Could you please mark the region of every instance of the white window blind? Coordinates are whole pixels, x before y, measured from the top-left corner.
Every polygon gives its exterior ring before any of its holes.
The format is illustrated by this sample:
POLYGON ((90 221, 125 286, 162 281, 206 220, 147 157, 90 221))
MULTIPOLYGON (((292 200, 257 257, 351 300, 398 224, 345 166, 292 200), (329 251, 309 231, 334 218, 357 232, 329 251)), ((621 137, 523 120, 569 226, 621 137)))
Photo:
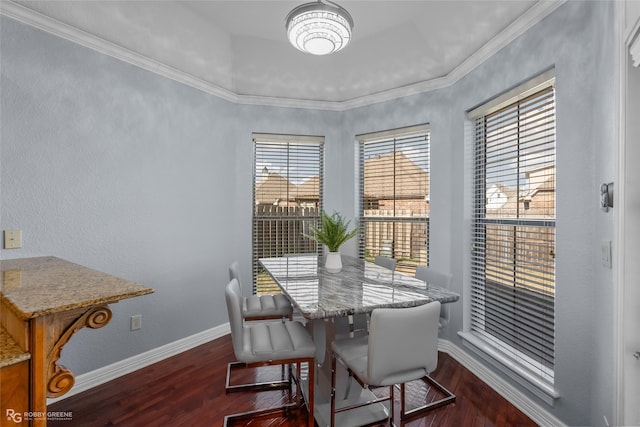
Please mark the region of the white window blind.
POLYGON ((471 275, 471 331, 515 363, 547 382, 553 383, 554 373, 555 239, 555 184, 556 180, 555 95, 554 88, 549 81, 544 89, 524 97, 518 97, 507 105, 475 119, 475 162, 473 200, 471 275))
POLYGON ((416 265, 424 265, 428 264, 429 198, 430 179, 429 164, 430 142, 428 129, 426 124, 414 127, 359 136, 360 154, 360 217, 361 237, 359 250, 361 257, 371 260, 378 255, 393 257, 397 260, 397 269, 413 275, 416 265))
POLYGON ((323 167, 323 151, 324 141, 323 137, 254 134, 254 202, 252 232, 254 290, 257 294, 278 292, 278 288, 264 272, 260 271, 258 260, 265 257, 277 257, 292 254, 318 252, 318 244, 303 235, 311 233, 310 226, 319 226, 319 218, 322 205, 323 167))

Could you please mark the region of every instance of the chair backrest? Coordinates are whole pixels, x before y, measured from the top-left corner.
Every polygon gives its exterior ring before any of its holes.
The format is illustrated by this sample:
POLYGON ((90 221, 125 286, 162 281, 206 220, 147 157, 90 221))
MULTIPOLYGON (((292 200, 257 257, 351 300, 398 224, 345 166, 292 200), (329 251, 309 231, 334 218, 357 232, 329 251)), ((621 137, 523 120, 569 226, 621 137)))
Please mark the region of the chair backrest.
POLYGON ((425 266, 418 266, 415 273, 415 277, 429 284, 445 289, 449 289, 452 281, 452 275, 448 273, 444 273, 425 266))
POLYGON ((237 358, 242 352, 243 340, 243 328, 240 290, 238 281, 234 278, 227 285, 225 289, 225 296, 229 320, 233 347, 237 358))
MULTIPOLYGON (((388 385, 389 379, 401 377, 405 374, 414 375, 417 380, 437 368, 438 354, 438 320, 440 312, 440 302, 436 301, 421 306, 406 308, 383 308, 372 310, 368 343, 368 369, 367 374, 371 385, 388 385)), ((405 377, 401 382, 410 381, 405 377)))
POLYGON ((384 256, 376 256, 374 260, 374 263, 380 266, 387 268, 391 270, 395 270, 396 262, 397 261, 393 258, 388 257, 384 256))
POLYGON ((229 265, 229 280, 231 280, 236 279, 238 283, 238 286, 241 290, 241 282, 239 274, 239 262, 235 261, 229 265))
MULTIPOLYGON (((452 275, 449 273, 444 273, 433 269, 433 268, 425 266, 418 266, 415 273, 415 277, 420 280, 425 281, 429 287, 429 285, 439 287, 439 288, 450 289, 452 281, 452 275)), ((450 318, 449 305, 447 304, 442 305, 440 317, 441 319, 441 327, 447 324, 450 318)))

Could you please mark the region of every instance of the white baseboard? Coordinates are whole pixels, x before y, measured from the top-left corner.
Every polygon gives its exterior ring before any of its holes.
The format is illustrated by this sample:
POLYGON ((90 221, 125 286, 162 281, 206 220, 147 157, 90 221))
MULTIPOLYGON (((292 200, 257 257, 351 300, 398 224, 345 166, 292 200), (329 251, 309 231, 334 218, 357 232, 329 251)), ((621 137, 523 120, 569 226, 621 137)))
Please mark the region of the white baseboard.
POLYGON ((543 407, 532 400, 519 390, 506 381, 466 352, 461 348, 449 341, 440 339, 439 342, 439 350, 448 354, 466 368, 488 385, 537 424, 544 427, 566 427, 566 425, 550 413, 543 407))
MULTIPOLYGON (((51 404, 105 383, 114 379, 168 358, 223 336, 230 333, 229 323, 218 326, 134 356, 76 377, 75 386, 66 394, 58 398, 47 399, 47 403, 51 404)), ((565 427, 567 426, 539 405, 460 348, 447 340, 439 340, 439 350, 448 354, 461 364, 534 421, 541 426, 565 427)))
POLYGON ((229 322, 210 329, 209 329, 139 354, 104 367, 77 376, 75 380, 75 384, 69 392, 63 396, 51 399, 47 399, 47 404, 51 404, 87 390, 132 372, 181 353, 230 333, 229 322))

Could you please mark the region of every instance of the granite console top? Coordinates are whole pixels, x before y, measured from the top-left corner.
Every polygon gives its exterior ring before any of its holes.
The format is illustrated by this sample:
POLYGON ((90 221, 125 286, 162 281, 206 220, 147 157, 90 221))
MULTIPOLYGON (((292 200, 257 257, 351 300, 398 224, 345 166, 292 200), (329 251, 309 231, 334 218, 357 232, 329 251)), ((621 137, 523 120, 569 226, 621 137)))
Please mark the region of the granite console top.
POLYGON ((25 320, 59 312, 115 302, 119 300, 152 293, 153 289, 122 279, 55 257, 38 257, 0 261, 0 293, 3 305, 8 306, 21 318, 25 320))
POLYGON ((0 327, 0 368, 19 363, 30 359, 30 354, 19 347, 18 345, 4 328, 0 327))
POLYGON ((278 258, 265 258, 258 260, 284 292, 300 310, 304 318, 317 319, 371 312, 374 308, 389 307, 410 307, 437 300, 443 303, 456 302, 460 295, 445 289, 435 287, 411 276, 405 275, 357 258, 342 255, 343 267, 341 273, 328 273, 324 268, 323 258, 312 255, 310 256, 294 256, 278 258))

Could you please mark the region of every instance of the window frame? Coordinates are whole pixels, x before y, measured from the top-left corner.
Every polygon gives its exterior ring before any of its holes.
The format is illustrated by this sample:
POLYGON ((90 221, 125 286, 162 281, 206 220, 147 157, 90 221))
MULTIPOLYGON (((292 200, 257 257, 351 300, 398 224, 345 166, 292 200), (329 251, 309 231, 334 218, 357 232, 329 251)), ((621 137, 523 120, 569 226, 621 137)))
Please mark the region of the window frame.
MULTIPOLYGON (((324 156, 324 136, 253 133, 252 138, 253 149, 252 210, 252 281, 254 294, 281 293, 275 282, 263 274, 258 261, 262 257, 283 256, 294 253, 319 253, 321 247, 314 240, 306 238, 303 234, 311 234, 310 226, 318 227, 323 206, 324 156), (311 171, 317 172, 317 183, 310 183, 315 194, 302 194, 298 192, 304 187, 305 182, 295 183, 311 171), (279 181, 265 190, 269 197, 269 203, 258 198, 258 188, 273 176, 279 181), (259 236, 282 236, 283 239, 270 245, 258 244, 259 236), (284 167, 284 174, 269 171, 265 164, 269 161, 279 162, 277 169, 284 167), (286 186, 284 199, 279 197, 272 202, 273 195, 279 191, 282 183, 286 186), (298 151, 299 162, 294 161, 292 154, 298 151), (276 207, 270 208, 271 203, 276 207)), ((310 181, 315 175, 307 177, 310 181)))
MULTIPOLYGON (((553 327, 555 331, 555 234, 556 230, 555 191, 556 160, 555 155, 556 136, 555 75, 551 69, 515 88, 475 108, 468 113, 469 127, 473 129, 469 138, 473 161, 471 175, 471 232, 470 236, 471 250, 469 261, 469 307, 466 313, 465 330, 460 333, 465 345, 483 358, 489 361, 542 399, 551 404, 560 396, 554 388, 554 367, 549 368, 543 363, 531 358, 524 352, 516 352, 516 358, 509 348, 505 353, 504 343, 490 335, 478 330, 477 325, 486 320, 484 312, 478 313, 479 308, 476 303, 481 302, 484 310, 486 293, 480 294, 476 283, 478 274, 484 267, 478 265, 480 259, 487 259, 488 249, 477 243, 487 236, 482 237, 485 225, 514 227, 515 234, 517 227, 539 227, 549 229, 553 232, 553 247, 550 255, 553 259, 553 327), (526 102, 545 90, 551 90, 553 98, 553 217, 535 218, 518 217, 518 212, 513 218, 487 217, 486 210, 489 203, 487 196, 487 173, 486 166, 478 165, 484 160, 478 160, 483 154, 478 152, 478 144, 487 145, 481 130, 483 118, 490 116, 517 104, 526 102)), ((520 197, 519 182, 516 188, 516 213, 520 210, 519 205, 520 197)), ((514 249, 514 272, 516 270, 517 249, 514 249)), ((552 347, 555 356, 555 337, 552 347)), ((523 205, 526 210, 529 205, 525 201, 523 205)), ((517 157, 521 160, 521 153, 517 152, 517 157)))
POLYGON ((382 154, 392 144, 394 153, 393 166, 393 180, 402 175, 396 173, 397 154, 403 150, 396 150, 397 145, 406 143, 411 145, 425 143, 424 153, 419 154, 419 167, 426 168, 426 191, 430 192, 430 157, 431 151, 430 128, 427 124, 412 126, 365 134, 356 135, 359 154, 359 179, 358 183, 359 197, 359 216, 360 238, 358 249, 359 258, 372 260, 375 255, 389 255, 399 260, 396 268, 404 273, 413 274, 417 265, 429 265, 429 230, 430 216, 429 212, 430 200, 426 198, 429 194, 425 194, 426 208, 424 215, 406 216, 397 213, 402 210, 396 207, 398 201, 407 200, 406 196, 396 196, 395 191, 396 187, 394 181, 394 196, 386 201, 393 204, 394 214, 380 217, 366 215, 365 211, 368 207, 377 210, 380 206, 380 200, 365 196, 365 163, 378 149, 382 154), (378 238, 379 242, 368 252, 367 228, 375 229, 375 235, 394 236, 390 239, 378 238), (417 255, 418 263, 413 262, 414 254, 418 254, 424 246, 424 256, 417 255), (422 237, 413 237, 413 232, 405 230, 416 230, 416 236, 424 235, 424 244, 420 242, 422 237), (406 244, 397 244, 400 239, 406 244), (397 240, 396 236, 404 236, 397 240), (406 241, 410 242, 407 248, 406 241))

